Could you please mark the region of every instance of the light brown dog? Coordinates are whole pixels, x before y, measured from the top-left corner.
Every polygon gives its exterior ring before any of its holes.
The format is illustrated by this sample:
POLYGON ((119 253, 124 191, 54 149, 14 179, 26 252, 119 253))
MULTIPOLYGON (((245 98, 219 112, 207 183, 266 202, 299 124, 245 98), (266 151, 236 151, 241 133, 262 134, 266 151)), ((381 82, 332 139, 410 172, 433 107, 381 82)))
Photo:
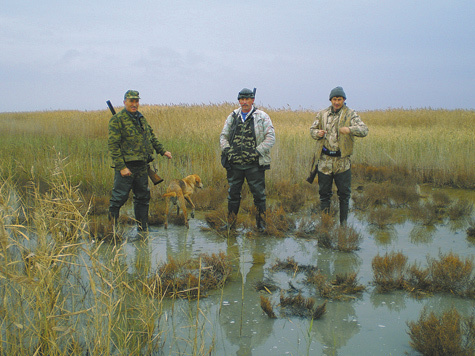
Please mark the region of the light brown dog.
POLYGON ((173 180, 167 188, 166 194, 163 195, 166 199, 165 228, 167 229, 168 225, 169 203, 171 198, 173 204, 177 206, 177 216, 179 215, 180 207, 183 212, 185 224, 188 229, 190 224, 188 222, 186 204, 185 200, 188 201, 192 208, 191 217, 194 218, 194 212, 195 206, 191 200, 191 196, 194 192, 194 188, 202 188, 203 186, 201 180, 199 176, 195 174, 186 177, 180 180, 173 180))

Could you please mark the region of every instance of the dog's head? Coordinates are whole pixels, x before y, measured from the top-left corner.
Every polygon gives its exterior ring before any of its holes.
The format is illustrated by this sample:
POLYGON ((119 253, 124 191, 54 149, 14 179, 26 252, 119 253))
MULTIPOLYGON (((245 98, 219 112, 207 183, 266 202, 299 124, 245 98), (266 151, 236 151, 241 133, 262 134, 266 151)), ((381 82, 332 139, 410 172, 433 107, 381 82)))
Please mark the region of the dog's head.
POLYGON ((200 188, 204 187, 203 186, 201 180, 201 179, 198 175, 194 174, 192 175, 195 187, 200 188))

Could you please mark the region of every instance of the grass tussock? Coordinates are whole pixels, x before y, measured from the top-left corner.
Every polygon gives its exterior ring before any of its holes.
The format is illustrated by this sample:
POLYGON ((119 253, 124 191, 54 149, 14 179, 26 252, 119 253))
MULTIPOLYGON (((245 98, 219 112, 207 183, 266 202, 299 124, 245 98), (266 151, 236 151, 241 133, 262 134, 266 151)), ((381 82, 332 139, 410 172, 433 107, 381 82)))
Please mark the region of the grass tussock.
POLYGON ((146 290, 151 294, 159 298, 165 297, 176 298, 186 298, 195 299, 199 296, 203 296, 206 292, 223 286, 227 280, 232 271, 232 267, 228 256, 222 253, 208 255, 204 254, 198 259, 194 259, 183 261, 178 261, 174 259, 170 259, 170 261, 159 266, 154 276, 148 281, 146 290))
POLYGON ((284 211, 288 213, 292 213, 300 211, 304 206, 306 204, 309 193, 309 185, 304 186, 303 184, 293 184, 288 180, 284 180, 279 182, 275 183, 274 188, 280 201, 281 206, 283 207, 284 211))
POLYGON ((400 252, 397 253, 393 252, 391 253, 387 253, 383 256, 378 255, 374 257, 372 261, 373 277, 374 282, 380 291, 400 290, 404 288, 404 284, 407 274, 407 257, 400 252))
POLYGON ((316 271, 308 276, 308 283, 315 285, 321 297, 326 299, 339 300, 349 300, 354 299, 359 296, 366 289, 364 285, 358 284, 357 279, 357 273, 341 274, 337 274, 334 280, 329 281, 326 276, 319 271, 316 271))
POLYGON ((272 271, 291 271, 294 275, 299 272, 310 273, 318 270, 318 267, 310 265, 304 265, 297 263, 293 257, 288 257, 285 261, 278 259, 277 260, 271 268, 272 271))
POLYGON ((316 301, 312 298, 307 298, 301 295, 300 293, 296 296, 287 296, 283 293, 281 293, 280 298, 281 314, 287 317, 292 316, 307 318, 311 318, 315 320, 319 319, 325 314, 326 308, 326 300, 322 305, 315 306, 316 301))
POLYGON ((410 346, 423 355, 456 356, 474 355, 475 351, 475 316, 461 316, 457 310, 453 308, 445 312, 438 316, 433 312, 429 313, 425 307, 421 313, 418 321, 414 321, 408 322, 410 340, 410 346))
POLYGON ((400 253, 393 252, 382 256, 378 255, 374 257, 372 262, 373 276, 373 281, 377 288, 381 292, 385 292, 393 290, 405 290, 419 297, 435 293, 448 293, 460 296, 472 298, 475 297, 475 277, 473 277, 473 259, 469 258, 463 259, 451 252, 444 254, 440 254, 438 259, 427 257, 427 267, 423 268, 416 263, 410 266, 407 263, 407 257, 400 253))
POLYGON ((475 238, 475 220, 471 219, 469 221, 469 225, 470 225, 467 229, 466 234, 467 232, 467 237, 471 239, 475 238))
POLYGON ((318 217, 312 216, 311 219, 302 219, 299 224, 296 234, 297 236, 316 239, 318 242, 318 246, 338 251, 349 252, 358 250, 363 238, 362 235, 351 226, 340 226, 336 221, 335 217, 331 214, 321 213, 318 217))
POLYGON ((272 304, 269 299, 269 298, 266 297, 261 295, 260 297, 260 301, 261 309, 265 312, 268 317, 273 319, 277 318, 277 317, 274 312, 272 304))

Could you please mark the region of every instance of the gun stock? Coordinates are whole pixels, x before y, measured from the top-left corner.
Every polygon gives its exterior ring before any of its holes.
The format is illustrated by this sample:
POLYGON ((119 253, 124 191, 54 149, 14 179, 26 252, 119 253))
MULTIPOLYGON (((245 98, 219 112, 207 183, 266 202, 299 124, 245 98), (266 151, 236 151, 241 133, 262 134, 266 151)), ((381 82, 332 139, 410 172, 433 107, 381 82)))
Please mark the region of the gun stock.
POLYGON ((315 164, 316 158, 314 154, 311 165, 311 170, 309 175, 306 179, 307 182, 311 184, 313 183, 318 172, 318 164, 319 163, 315 164))
POLYGON ((306 179, 307 182, 311 184, 313 183, 318 172, 318 168, 319 167, 315 166, 314 170, 311 171, 309 175, 306 179))
POLYGON ((152 181, 154 185, 156 185, 162 182, 163 182, 163 178, 160 177, 153 168, 148 165, 148 175, 151 180, 152 181))

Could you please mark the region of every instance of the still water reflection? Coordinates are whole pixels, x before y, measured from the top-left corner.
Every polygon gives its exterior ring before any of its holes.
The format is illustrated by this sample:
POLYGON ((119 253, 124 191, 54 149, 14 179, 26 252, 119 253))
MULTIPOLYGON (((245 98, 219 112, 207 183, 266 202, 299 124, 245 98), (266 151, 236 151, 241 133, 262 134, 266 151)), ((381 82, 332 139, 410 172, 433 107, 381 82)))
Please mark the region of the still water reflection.
POLYGON ((452 251, 463 258, 474 255, 475 244, 466 237, 467 222, 450 223, 429 227, 415 225, 411 222, 404 222, 384 228, 375 228, 351 215, 349 222, 364 236, 360 250, 353 253, 331 251, 317 246, 316 241, 298 238, 291 235, 281 238, 259 236, 247 237, 243 234, 226 239, 211 231, 205 231, 204 213, 197 214, 197 218, 190 221, 190 230, 180 226, 171 226, 166 230, 160 227, 152 230, 148 239, 130 242, 125 245, 125 257, 130 273, 142 277, 154 273, 159 265, 171 257, 180 259, 195 258, 202 254, 225 252, 233 259, 234 272, 224 289, 212 292, 198 302, 185 300, 167 301, 164 314, 159 326, 164 344, 164 354, 192 354, 197 347, 204 354, 211 350, 212 355, 390 355, 417 354, 409 346, 407 322, 417 320, 423 306, 439 311, 455 306, 464 316, 474 312, 474 301, 442 295, 417 300, 402 292, 383 294, 376 293, 371 283, 372 277, 371 262, 374 256, 388 252, 400 251, 408 257, 408 263, 418 262, 424 266, 427 256, 437 257, 439 253, 452 251), (255 283, 262 280, 271 281, 281 290, 288 290, 291 286, 307 297, 316 298, 316 304, 324 303, 315 289, 306 284, 304 274, 273 270, 272 266, 278 261, 291 257, 299 264, 316 266, 329 277, 348 272, 358 272, 359 283, 366 285, 367 289, 362 296, 349 301, 328 301, 326 312, 322 319, 313 321, 303 318, 284 316, 279 307, 280 290, 267 295, 273 304, 277 319, 271 319, 260 309, 260 293, 255 288, 255 283))

